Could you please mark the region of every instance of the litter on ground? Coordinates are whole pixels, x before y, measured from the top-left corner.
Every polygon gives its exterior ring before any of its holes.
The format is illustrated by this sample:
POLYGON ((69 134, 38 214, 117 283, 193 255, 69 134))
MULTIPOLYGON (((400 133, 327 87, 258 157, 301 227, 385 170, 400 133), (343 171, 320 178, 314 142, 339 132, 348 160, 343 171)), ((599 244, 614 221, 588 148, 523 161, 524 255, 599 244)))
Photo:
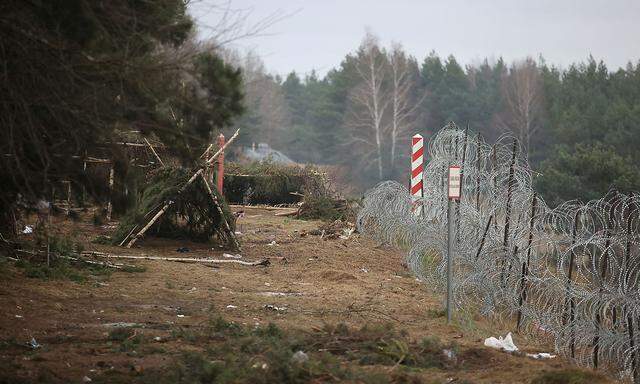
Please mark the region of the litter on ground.
POLYGON ((27 343, 29 347, 33 348, 31 349, 36 349, 41 347, 41 345, 36 341, 34 337, 32 337, 30 341, 27 343))
POLYGON ((278 307, 274 305, 268 304, 263 307, 266 309, 276 311, 285 311, 288 309, 285 307, 278 307))
POLYGON ((484 340, 484 345, 488 347, 500 350, 503 350, 507 352, 513 352, 518 351, 518 347, 514 344, 511 332, 509 332, 503 339, 500 335, 498 339, 494 337, 490 337, 484 340))
POLYGON ((551 359, 556 357, 557 356, 549 353, 540 352, 540 353, 533 354, 527 353, 526 356, 531 358, 540 360, 545 359, 551 359))
POLYGON ((309 359, 308 355, 304 352, 300 350, 299 350, 292 355, 291 360, 292 362, 301 364, 302 363, 307 362, 309 359))

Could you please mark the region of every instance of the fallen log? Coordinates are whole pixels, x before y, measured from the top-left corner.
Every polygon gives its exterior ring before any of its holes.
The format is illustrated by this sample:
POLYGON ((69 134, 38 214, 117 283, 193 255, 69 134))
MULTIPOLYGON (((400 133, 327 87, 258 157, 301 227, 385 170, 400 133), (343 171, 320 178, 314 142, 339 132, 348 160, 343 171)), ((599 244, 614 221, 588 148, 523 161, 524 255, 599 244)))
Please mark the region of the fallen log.
POLYGON ((274 214, 275 216, 282 217, 296 216, 299 214, 299 210, 297 209, 295 209, 295 210, 283 212, 279 212, 274 214))
POLYGON ((169 257, 147 256, 120 255, 116 255, 99 252, 83 252, 82 255, 88 256, 108 258, 124 259, 143 260, 164 261, 168 261, 188 263, 222 264, 225 263, 234 263, 247 266, 258 266, 262 265, 266 266, 270 264, 269 260, 267 259, 250 262, 246 261, 231 259, 226 260, 224 259, 209 259, 187 258, 173 258, 169 257))
POLYGON ((269 211, 276 211, 287 210, 292 209, 292 205, 294 206, 297 204, 286 204, 290 206, 274 206, 261 204, 251 205, 229 204, 230 209, 231 208, 237 208, 248 209, 252 208, 257 209, 263 209, 269 211))
POLYGON ((126 267, 131 267, 129 268, 136 267, 132 265, 116 264, 115 264, 107 262, 104 262, 88 260, 69 256, 57 255, 56 257, 69 260, 76 262, 80 262, 92 265, 97 265, 110 268, 118 269, 122 269, 126 267))

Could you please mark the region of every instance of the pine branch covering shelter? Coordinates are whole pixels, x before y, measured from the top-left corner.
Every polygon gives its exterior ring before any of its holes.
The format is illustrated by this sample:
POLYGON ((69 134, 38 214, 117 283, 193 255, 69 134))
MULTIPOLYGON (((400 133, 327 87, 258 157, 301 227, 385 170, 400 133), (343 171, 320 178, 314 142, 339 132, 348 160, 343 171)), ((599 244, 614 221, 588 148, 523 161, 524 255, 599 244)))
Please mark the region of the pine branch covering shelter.
POLYGON ((164 167, 155 171, 138 195, 135 206, 122 218, 113 238, 115 244, 130 246, 139 238, 148 233, 163 237, 174 237, 179 236, 198 241, 206 241, 215 237, 223 245, 230 248, 239 248, 235 233, 235 220, 224 198, 215 188, 211 188, 201 174, 202 168, 195 171, 183 168, 164 167))

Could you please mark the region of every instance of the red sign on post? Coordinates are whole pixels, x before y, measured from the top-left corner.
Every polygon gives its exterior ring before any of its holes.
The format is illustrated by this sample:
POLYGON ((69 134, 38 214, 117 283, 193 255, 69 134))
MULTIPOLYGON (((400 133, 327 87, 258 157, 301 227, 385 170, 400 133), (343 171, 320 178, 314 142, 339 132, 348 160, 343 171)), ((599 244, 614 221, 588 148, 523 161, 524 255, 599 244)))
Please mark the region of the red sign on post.
POLYGON ((460 199, 461 193, 461 183, 460 166, 449 166, 448 189, 448 198, 454 200, 460 199))

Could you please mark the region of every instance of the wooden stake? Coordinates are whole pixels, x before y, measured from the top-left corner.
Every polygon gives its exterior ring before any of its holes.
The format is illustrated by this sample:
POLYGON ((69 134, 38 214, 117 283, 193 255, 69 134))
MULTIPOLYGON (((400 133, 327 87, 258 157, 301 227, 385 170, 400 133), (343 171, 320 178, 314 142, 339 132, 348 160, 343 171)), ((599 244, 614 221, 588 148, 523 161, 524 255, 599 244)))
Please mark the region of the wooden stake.
POLYGON ((527 282, 529 271, 532 241, 533 241, 533 231, 534 227, 537 204, 537 196, 536 192, 534 192, 532 200, 530 222, 528 242, 527 249, 527 256, 526 260, 522 265, 522 271, 520 285, 520 291, 519 304, 517 314, 516 328, 519 332, 521 326, 522 316, 522 305, 526 302, 527 296, 527 282))
POLYGON ((107 205, 106 221, 108 222, 111 221, 112 213, 112 200, 113 196, 114 178, 114 167, 113 162, 110 169, 109 180, 109 199, 107 205))
POLYGON ((71 181, 67 181, 67 215, 68 217, 71 211, 71 181))
POLYGON ((152 152, 155 156, 158 161, 159 161, 160 165, 164 167, 165 165, 162 160, 153 147, 145 137, 144 140, 151 150, 152 152))
MULTIPOLYGON (((634 324, 631 311, 625 306, 621 311, 626 312, 626 323, 629 342, 629 347, 631 351, 633 383, 636 384, 640 383, 640 361, 638 361, 638 354, 635 348, 634 324)), ((630 285, 628 280, 632 272, 630 264, 632 236, 631 234, 632 228, 632 216, 636 209, 635 204, 630 203, 625 234, 626 239, 625 254, 624 260, 625 266, 624 282, 626 286, 630 285)))
POLYGON ((596 327, 595 336, 593 342, 593 360, 594 368, 598 369, 599 359, 599 348, 600 330, 602 325, 602 321, 600 312, 602 309, 602 304, 601 302, 604 291, 604 286, 607 275, 609 254, 609 248, 611 244, 611 230, 613 226, 612 224, 614 217, 615 200, 611 202, 608 214, 607 220, 605 224, 605 232, 604 234, 606 239, 605 244, 600 272, 600 280, 599 299, 598 301, 599 307, 596 313, 596 327))
POLYGON ((476 253, 476 261, 477 261, 482 250, 484 246, 486 238, 493 216, 491 215, 488 220, 482 237, 481 240, 479 247, 476 253))
POLYGON ((505 225, 503 241, 504 257, 502 261, 502 265, 501 280, 504 285, 506 279, 505 272, 506 272, 507 256, 509 244, 509 236, 511 209, 511 205, 515 168, 516 157, 517 147, 517 140, 514 139, 512 153, 512 157, 510 165, 507 189, 507 196, 505 218, 505 225))
POLYGON ((208 159, 207 158, 207 163, 211 164, 226 148, 227 147, 236 139, 239 133, 239 129, 238 129, 231 138, 227 141, 223 147, 219 148, 219 150, 212 156, 208 159))
POLYGON ((569 261, 568 272, 566 286, 565 311, 569 312, 569 318, 564 317, 564 325, 568 321, 571 325, 571 331, 570 348, 571 358, 575 358, 575 326, 573 323, 575 316, 575 302, 571 294, 572 276, 573 276, 575 253, 573 249, 576 242, 578 224, 580 215, 580 211, 578 209, 575 214, 572 235, 572 240, 570 248, 571 250, 569 261))
POLYGON ((216 209, 221 217, 222 223, 223 221, 224 228, 227 233, 227 235, 232 242, 236 250, 240 251, 240 245, 225 216, 219 203, 217 197, 213 193, 211 188, 208 183, 206 179, 203 175, 200 175, 203 182, 208 193, 212 199, 214 205, 215 205, 216 209))
POLYGON ((477 138, 476 159, 476 173, 477 171, 475 188, 476 194, 476 209, 479 213, 480 205, 480 175, 481 171, 480 148, 480 138, 479 133, 477 138))

